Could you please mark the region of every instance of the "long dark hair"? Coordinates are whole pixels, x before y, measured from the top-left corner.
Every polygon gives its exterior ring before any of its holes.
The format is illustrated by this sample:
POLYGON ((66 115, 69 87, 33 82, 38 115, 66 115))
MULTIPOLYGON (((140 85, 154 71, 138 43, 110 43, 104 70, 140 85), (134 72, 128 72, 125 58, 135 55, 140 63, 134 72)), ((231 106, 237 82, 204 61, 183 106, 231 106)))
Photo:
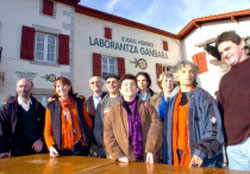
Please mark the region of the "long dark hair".
POLYGON ((152 82, 149 74, 145 72, 141 71, 142 72, 138 72, 136 75, 136 79, 137 81, 137 77, 141 75, 145 77, 146 77, 148 83, 147 88, 149 88, 150 87, 152 82))

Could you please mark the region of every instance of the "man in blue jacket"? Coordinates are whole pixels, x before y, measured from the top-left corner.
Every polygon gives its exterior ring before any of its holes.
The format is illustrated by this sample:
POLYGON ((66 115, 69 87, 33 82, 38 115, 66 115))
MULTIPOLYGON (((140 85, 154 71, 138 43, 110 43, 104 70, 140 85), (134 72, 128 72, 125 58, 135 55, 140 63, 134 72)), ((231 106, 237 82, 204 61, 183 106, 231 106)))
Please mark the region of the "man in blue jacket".
POLYGON ((191 166, 206 167, 222 167, 223 161, 223 157, 221 149, 224 139, 221 118, 216 104, 210 94, 204 90, 196 86, 196 80, 198 72, 197 66, 190 62, 186 61, 182 61, 176 65, 178 81, 180 84, 180 88, 178 94, 171 98, 168 104, 168 108, 164 123, 163 161, 166 164, 171 164, 175 166, 186 166, 193 167, 191 166))
POLYGON ((11 97, 8 101, 0 111, 0 158, 12 156, 18 156, 44 152, 46 151, 46 147, 44 143, 43 134, 45 115, 45 109, 31 94, 33 88, 33 84, 30 80, 26 79, 19 79, 16 86, 17 96, 15 97, 11 97))

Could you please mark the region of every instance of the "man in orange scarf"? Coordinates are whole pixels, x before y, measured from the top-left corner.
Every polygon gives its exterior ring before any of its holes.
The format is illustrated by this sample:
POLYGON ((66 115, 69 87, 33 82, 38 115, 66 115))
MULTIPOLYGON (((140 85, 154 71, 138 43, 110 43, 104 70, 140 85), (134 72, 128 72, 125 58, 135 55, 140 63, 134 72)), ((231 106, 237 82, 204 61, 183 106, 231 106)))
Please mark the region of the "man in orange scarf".
POLYGON ((186 61, 182 61, 176 65, 178 79, 180 86, 179 93, 169 100, 167 113, 164 120, 164 132, 163 155, 163 162, 166 164, 172 164, 175 166, 183 166, 214 167, 221 167, 223 158, 221 147, 224 141, 221 119, 217 106, 211 95, 202 89, 196 86, 196 80, 198 72, 197 66, 190 62, 186 61))

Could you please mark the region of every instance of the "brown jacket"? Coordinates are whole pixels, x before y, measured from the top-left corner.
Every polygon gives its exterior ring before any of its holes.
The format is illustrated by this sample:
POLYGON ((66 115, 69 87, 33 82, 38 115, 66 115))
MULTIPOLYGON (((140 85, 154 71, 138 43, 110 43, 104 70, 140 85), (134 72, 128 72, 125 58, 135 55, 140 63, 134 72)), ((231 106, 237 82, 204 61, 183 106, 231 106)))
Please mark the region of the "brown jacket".
POLYGON ((163 92, 161 92, 151 97, 150 101, 151 105, 153 105, 156 110, 158 111, 158 108, 160 103, 162 99, 162 96, 163 92))
MULTIPOLYGON (((110 110, 107 114, 104 120, 104 145, 108 154, 115 160, 122 156, 126 156, 131 162, 135 160, 133 153, 132 148, 129 141, 128 119, 126 110, 123 106, 121 102, 112 106, 110 110)), ((150 152, 154 154, 159 150, 162 145, 163 137, 163 128, 156 111, 152 106, 151 112, 145 107, 141 100, 139 100, 137 106, 138 107, 142 122, 143 143, 144 151, 145 153, 150 152)))

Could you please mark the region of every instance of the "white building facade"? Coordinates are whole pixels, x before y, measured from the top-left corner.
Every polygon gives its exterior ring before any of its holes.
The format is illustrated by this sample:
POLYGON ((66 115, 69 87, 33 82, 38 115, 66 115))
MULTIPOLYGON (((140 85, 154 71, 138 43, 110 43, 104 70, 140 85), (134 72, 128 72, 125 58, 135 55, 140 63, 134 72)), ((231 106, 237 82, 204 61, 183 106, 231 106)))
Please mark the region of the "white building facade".
POLYGON ((74 84, 75 90, 82 94, 86 95, 91 94, 88 82, 92 75, 104 76, 110 73, 114 73, 121 76, 126 73, 136 74, 141 71, 149 73, 152 80, 152 89, 158 92, 159 90, 157 83, 157 72, 158 76, 162 71, 166 71, 180 59, 180 43, 176 36, 176 35, 144 25, 95 10, 83 7, 76 8, 75 34, 75 38, 74 42, 76 46, 74 50, 75 55, 74 64, 74 76, 74 84))
POLYGON ((21 78, 27 78, 33 81, 35 88, 32 94, 45 104, 48 98, 53 93, 53 82, 56 77, 63 75, 72 78, 73 67, 70 64, 70 60, 73 59, 73 49, 74 20, 75 8, 68 4, 55 1, 41 0, 2 0, 0 7, 0 39, 1 55, 0 72, 1 76, 0 83, 0 97, 1 101, 7 95, 15 95, 16 85, 16 81, 21 78))

